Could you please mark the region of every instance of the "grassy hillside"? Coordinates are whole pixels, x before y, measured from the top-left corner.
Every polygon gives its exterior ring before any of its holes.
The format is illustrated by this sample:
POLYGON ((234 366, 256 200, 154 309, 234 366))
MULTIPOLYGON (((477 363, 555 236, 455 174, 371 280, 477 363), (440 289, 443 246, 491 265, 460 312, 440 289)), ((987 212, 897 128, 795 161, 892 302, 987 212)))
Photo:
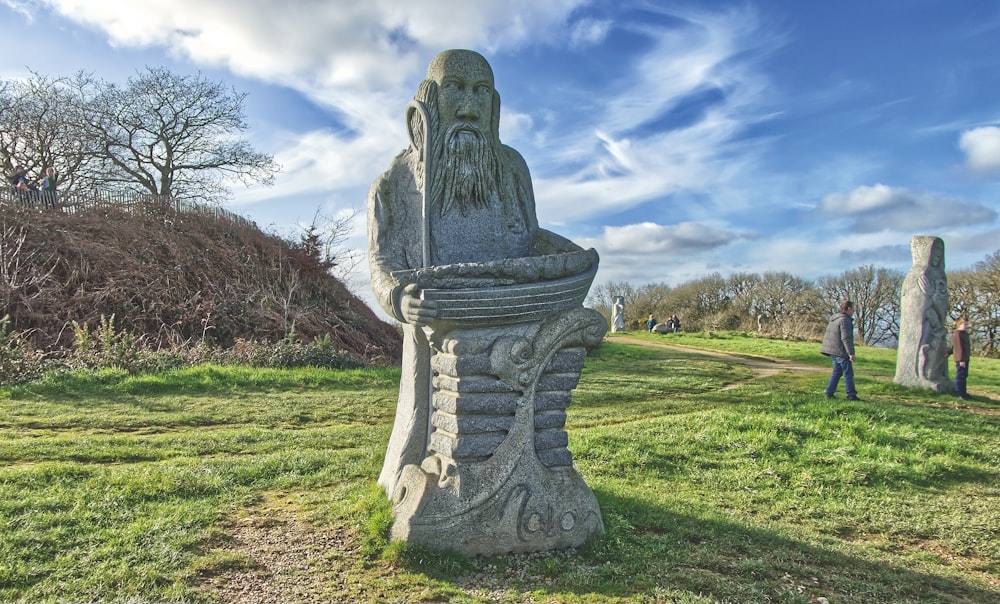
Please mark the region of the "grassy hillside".
POLYGON ((675 602, 988 603, 1000 598, 1000 361, 974 359, 969 385, 976 399, 969 403, 891 385, 891 351, 861 350, 857 370, 862 403, 823 399, 828 364, 813 345, 736 336, 689 334, 656 340, 733 351, 741 358, 765 355, 796 359, 799 368, 762 377, 740 362, 691 350, 642 346, 614 337, 589 358, 569 413, 570 446, 580 470, 598 497, 608 532, 577 551, 472 560, 386 545, 387 502, 375 486, 394 411, 398 370, 265 370, 206 366, 147 376, 116 372, 55 374, 29 385, 0 390, 0 601, 373 602, 675 602))
POLYGON ((141 338, 153 348, 206 343, 227 348, 239 340, 277 341, 291 333, 307 342, 318 336, 328 336, 336 347, 363 357, 398 358, 400 341, 393 327, 382 321, 314 259, 282 239, 264 234, 252 226, 234 224, 194 213, 93 211, 71 214, 5 207, 0 218, 0 301, 14 331, 21 332, 38 348, 51 349, 73 345, 74 325, 98 326, 102 317, 115 317, 114 326, 141 338))

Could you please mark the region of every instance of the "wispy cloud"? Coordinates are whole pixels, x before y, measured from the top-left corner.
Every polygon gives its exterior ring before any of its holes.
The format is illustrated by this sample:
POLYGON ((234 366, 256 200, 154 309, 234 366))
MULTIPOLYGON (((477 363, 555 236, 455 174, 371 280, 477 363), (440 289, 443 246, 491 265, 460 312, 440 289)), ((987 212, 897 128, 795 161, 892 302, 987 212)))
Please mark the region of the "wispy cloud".
POLYGON ((29 23, 33 21, 33 15, 31 10, 32 0, 0 0, 0 4, 6 5, 8 7, 14 12, 19 14, 26 19, 29 23))
POLYGON ((576 49, 581 49, 599 44, 603 42, 611 28, 612 22, 606 19, 602 19, 584 18, 575 23, 572 28, 570 34, 570 45, 576 49))
POLYGON ((767 83, 751 50, 780 44, 780 36, 764 36, 754 11, 741 9, 720 13, 671 13, 669 24, 627 23, 615 24, 648 42, 650 46, 632 62, 622 66, 622 75, 610 83, 611 88, 598 93, 601 100, 588 121, 573 123, 557 120, 548 124, 546 153, 537 153, 540 169, 535 170, 539 207, 560 220, 584 220, 601 212, 620 211, 666 196, 680 189, 713 189, 753 161, 754 153, 738 139, 743 132, 771 114, 765 107, 767 83), (713 101, 689 115, 673 116, 676 111, 709 94, 713 101))

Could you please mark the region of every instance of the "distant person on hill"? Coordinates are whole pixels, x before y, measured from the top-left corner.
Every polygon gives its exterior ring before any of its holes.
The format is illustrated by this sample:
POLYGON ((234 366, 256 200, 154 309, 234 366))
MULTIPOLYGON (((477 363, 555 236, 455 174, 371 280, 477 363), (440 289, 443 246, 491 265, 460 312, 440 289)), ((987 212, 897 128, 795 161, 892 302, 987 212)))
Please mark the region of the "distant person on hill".
POLYGON ((841 376, 844 378, 847 400, 859 401, 854 380, 853 362, 855 359, 853 314, 855 309, 852 301, 848 300, 841 303, 839 311, 831 317, 820 349, 821 353, 832 358, 833 366, 832 374, 825 392, 826 398, 834 398, 841 376))
POLYGON ((41 182, 39 189, 42 201, 46 208, 55 208, 56 197, 57 175, 54 167, 51 166, 45 169, 45 176, 41 182))
POLYGON ((969 367, 971 345, 968 330, 968 320, 964 317, 960 317, 956 322, 954 331, 952 335, 952 348, 954 356, 955 366, 955 375, 954 382, 956 394, 960 400, 972 400, 968 394, 966 384, 969 367))
POLYGON ((681 325, 678 315, 673 314, 671 318, 670 323, 671 329, 673 333, 677 333, 680 329, 681 325))
POLYGON ((647 333, 648 332, 652 333, 654 327, 656 326, 657 322, 652 314, 650 314, 648 319, 646 322, 647 333))
POLYGON ((15 190, 19 193, 25 193, 33 190, 27 178, 27 170, 20 166, 18 166, 11 178, 11 181, 15 190))
MULTIPOLYGON (((9 178, 9 180, 14 190, 19 190, 21 183, 26 181, 27 170, 19 165, 15 167, 13 172, 9 178)), ((26 188, 26 182, 25 185, 26 188)))

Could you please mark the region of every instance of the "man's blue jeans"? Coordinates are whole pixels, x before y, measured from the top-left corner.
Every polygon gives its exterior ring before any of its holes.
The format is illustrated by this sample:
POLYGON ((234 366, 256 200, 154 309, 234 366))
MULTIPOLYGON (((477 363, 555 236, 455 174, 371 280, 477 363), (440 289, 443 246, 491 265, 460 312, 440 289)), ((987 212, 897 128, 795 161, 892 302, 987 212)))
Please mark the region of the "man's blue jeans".
POLYGON ((966 385, 968 373, 968 361, 963 368, 958 361, 955 364, 955 383, 956 395, 961 398, 968 398, 968 395, 966 385))
POLYGON ((837 389, 841 375, 844 379, 846 392, 848 400, 857 396, 854 379, 853 364, 849 358, 836 356, 832 356, 833 368, 832 374, 825 392, 827 397, 832 397, 837 389))

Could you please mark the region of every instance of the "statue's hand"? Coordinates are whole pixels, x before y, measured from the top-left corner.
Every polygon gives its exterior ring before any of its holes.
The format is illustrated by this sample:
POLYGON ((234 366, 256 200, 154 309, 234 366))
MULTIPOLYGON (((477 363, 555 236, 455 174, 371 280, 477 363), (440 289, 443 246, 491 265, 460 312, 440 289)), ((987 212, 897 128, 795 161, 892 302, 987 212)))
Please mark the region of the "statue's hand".
POLYGON ((419 296, 420 292, 417 284, 410 284, 405 287, 401 294, 400 307, 403 317, 406 322, 421 327, 434 320, 437 315, 437 303, 433 301, 422 300, 419 296))

